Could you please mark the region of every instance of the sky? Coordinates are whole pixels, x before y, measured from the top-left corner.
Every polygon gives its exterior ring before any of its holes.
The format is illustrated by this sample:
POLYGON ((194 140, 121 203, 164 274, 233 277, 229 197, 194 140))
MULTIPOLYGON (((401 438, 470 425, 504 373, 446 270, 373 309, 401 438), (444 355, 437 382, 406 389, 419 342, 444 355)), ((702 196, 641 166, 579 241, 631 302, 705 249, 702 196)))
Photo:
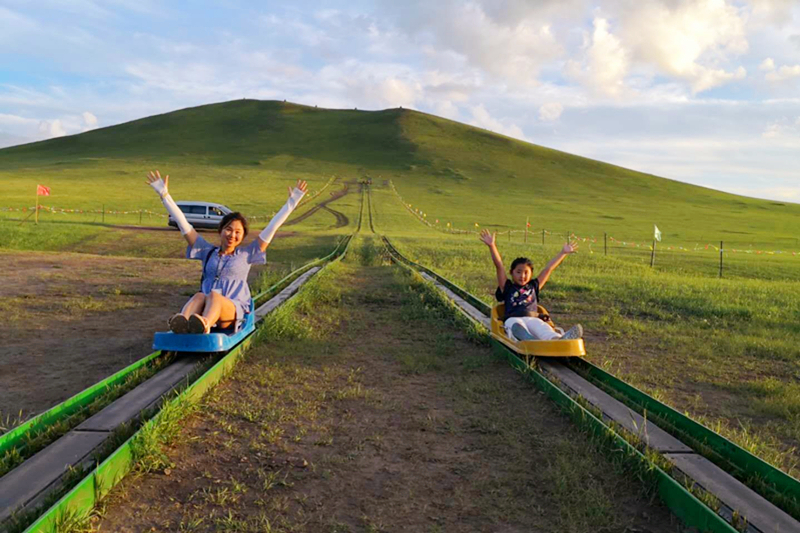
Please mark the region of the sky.
POLYGON ((435 0, 246 2, 242 1, 159 2, 152 0, 0 0, 0 147, 73 134, 187 107, 242 98, 275 99, 330 108, 384 109, 401 106, 432 113, 526 141, 672 179, 744 195, 800 203, 800 0, 435 0))

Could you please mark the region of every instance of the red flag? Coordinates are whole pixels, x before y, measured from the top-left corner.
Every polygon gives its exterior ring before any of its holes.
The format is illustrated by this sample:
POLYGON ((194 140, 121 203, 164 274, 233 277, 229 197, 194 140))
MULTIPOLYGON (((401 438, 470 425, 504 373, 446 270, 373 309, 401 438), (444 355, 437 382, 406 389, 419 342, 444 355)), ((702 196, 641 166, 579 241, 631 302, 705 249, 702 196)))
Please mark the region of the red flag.
POLYGON ((45 186, 39 185, 37 185, 37 196, 49 196, 50 194, 50 188, 45 186))
POLYGON ((527 227, 531 227, 531 225, 528 221, 526 224, 527 227))

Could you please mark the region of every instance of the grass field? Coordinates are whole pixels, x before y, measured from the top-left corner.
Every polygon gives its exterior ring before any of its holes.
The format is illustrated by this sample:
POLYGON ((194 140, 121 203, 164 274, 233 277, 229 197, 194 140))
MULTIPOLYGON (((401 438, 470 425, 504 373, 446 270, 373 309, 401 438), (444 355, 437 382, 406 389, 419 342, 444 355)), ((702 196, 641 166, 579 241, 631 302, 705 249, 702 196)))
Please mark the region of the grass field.
MULTIPOLYGON (((45 204, 70 209, 162 212, 155 194, 144 183, 144 172, 155 167, 171 175, 170 188, 175 198, 217 201, 251 215, 269 215, 284 202, 286 185, 301 177, 318 191, 335 176, 330 191, 363 178, 373 179, 378 230, 390 236, 399 248, 490 302, 494 281, 488 254, 474 234, 450 234, 440 228, 448 223, 460 230, 518 231, 498 236, 500 249, 506 259, 525 254, 541 265, 557 252, 567 233, 582 237, 580 253, 567 259, 542 294, 544 303, 562 323, 583 322, 591 359, 663 400, 702 419, 790 472, 795 466, 800 435, 800 261, 798 235, 800 205, 745 198, 668 180, 517 141, 426 114, 400 109, 373 112, 324 110, 284 103, 243 100, 188 109, 65 138, 0 150, 0 209, 30 207, 37 182, 53 188, 45 204), (653 223, 663 231, 654 269, 649 268, 653 223), (724 278, 719 281, 719 253, 705 244, 717 245, 725 241, 724 278), (417 220, 402 203, 424 212, 433 229, 417 220), (529 218, 532 232, 526 245, 520 232, 529 218), (612 237, 606 257, 603 247, 604 233, 612 237), (550 231, 541 245, 541 229, 550 231)), ((133 231, 107 225, 138 224, 138 214, 107 216, 106 225, 98 224, 98 214, 45 214, 39 226, 19 222, 21 211, 10 211, 0 218, 0 248, 14 250, 62 250, 146 257, 180 257, 182 250, 177 232, 133 231)), ((285 230, 294 235, 277 241, 268 255, 274 266, 263 283, 279 278, 281 273, 332 248, 337 237, 352 231, 359 201, 355 190, 330 205, 348 217, 351 225, 336 227, 336 217, 323 212, 285 230)), ((143 219, 142 224, 163 225, 163 219, 143 219)), ((322 202, 328 189, 314 201, 322 202)))
MULTIPOLYGON (((779 271, 767 271, 771 279, 714 279, 700 272, 654 270, 629 258, 582 253, 568 257, 551 278, 542 294, 542 304, 566 327, 580 321, 586 329, 589 359, 669 404, 705 422, 766 459, 796 474, 800 439, 800 345, 800 285, 779 271)), ((388 188, 373 189, 376 230, 389 236, 401 251, 466 288, 490 304, 496 282, 488 250, 474 235, 447 235, 417 223, 388 188)), ((559 250, 560 246, 501 241, 497 245, 507 264, 517 256, 528 256, 541 268, 559 250)))

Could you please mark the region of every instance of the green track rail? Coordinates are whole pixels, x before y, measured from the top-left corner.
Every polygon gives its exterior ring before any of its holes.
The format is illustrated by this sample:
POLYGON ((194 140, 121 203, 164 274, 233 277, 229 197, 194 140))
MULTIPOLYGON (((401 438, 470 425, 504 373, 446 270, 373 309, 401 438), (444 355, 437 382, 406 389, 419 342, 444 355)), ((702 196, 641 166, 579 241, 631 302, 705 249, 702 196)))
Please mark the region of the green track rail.
POLYGON ((105 394, 111 389, 124 383, 129 375, 142 368, 151 365, 162 355, 161 351, 156 351, 68 399, 7 432, 0 437, 0 456, 14 448, 24 449, 26 442, 44 431, 50 426, 68 418, 86 408, 99 397, 105 394))
MULTIPOLYGON (((710 429, 603 370, 584 359, 569 360, 569 365, 585 378, 619 399, 644 416, 656 420, 659 426, 690 445, 694 450, 712 461, 787 513, 797 518, 800 505, 800 481, 764 461, 710 429)), ((689 525, 715 531, 735 531, 720 518, 729 529, 719 529, 706 519, 697 518, 702 514, 710 513, 719 518, 714 511, 692 496, 705 511, 692 511, 691 516, 683 516, 687 509, 680 509, 674 505, 685 505, 687 501, 677 495, 675 485, 683 489, 673 478, 654 466, 658 471, 670 480, 659 479, 659 493, 670 508, 689 525)), ((384 236, 383 240, 389 251, 400 263, 418 271, 425 272, 488 316, 492 313, 490 306, 465 290, 432 270, 407 258, 384 236)), ((509 349, 493 339, 491 344, 519 368, 527 368, 527 364, 509 349)), ((550 380, 532 369, 531 379, 541 387, 550 380)), ((563 406, 565 401, 553 397, 554 393, 545 390, 556 402, 563 406)))

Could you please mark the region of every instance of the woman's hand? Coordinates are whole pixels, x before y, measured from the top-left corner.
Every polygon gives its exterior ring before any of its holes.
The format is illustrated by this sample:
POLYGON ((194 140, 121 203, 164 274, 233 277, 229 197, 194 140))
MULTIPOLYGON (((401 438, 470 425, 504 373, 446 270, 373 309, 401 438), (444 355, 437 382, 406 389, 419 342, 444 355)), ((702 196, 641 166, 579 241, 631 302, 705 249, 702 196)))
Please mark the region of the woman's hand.
POLYGON ((496 233, 492 233, 487 229, 483 229, 479 235, 479 239, 488 246, 491 247, 495 245, 496 239, 496 233))
MULTIPOLYGON (((295 184, 295 188, 301 191, 305 194, 307 192, 308 186, 306 181, 302 180, 298 180, 296 186, 295 184)), ((293 191, 293 189, 290 185, 288 188, 289 195, 291 198, 293 191)))
POLYGON ((152 171, 147 175, 147 182, 162 198, 168 194, 168 175, 162 179, 158 170, 156 170, 154 174, 152 171))
POLYGON ((566 243, 562 249, 561 253, 565 255, 568 255, 577 252, 578 246, 577 242, 573 242, 571 243, 566 243))

